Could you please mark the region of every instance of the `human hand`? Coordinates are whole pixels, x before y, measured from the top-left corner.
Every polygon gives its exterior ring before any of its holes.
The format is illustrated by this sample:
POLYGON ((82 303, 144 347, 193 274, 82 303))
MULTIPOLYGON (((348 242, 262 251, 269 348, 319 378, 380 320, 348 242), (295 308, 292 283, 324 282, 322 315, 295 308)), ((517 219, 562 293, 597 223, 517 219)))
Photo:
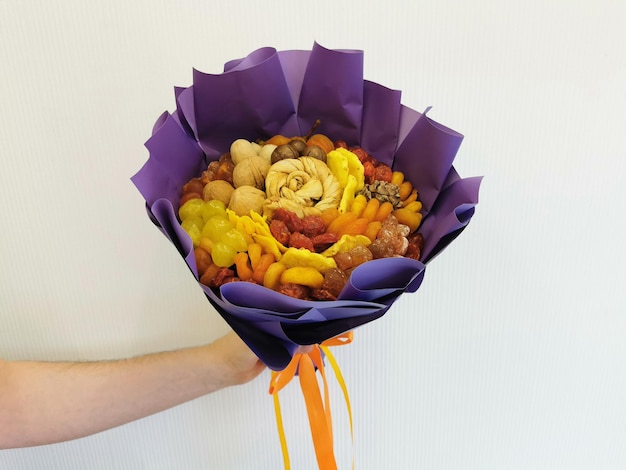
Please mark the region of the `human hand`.
POLYGON ((222 386, 225 387, 247 383, 259 375, 265 368, 265 366, 236 333, 231 331, 208 346, 211 351, 217 355, 219 365, 221 373, 222 386))

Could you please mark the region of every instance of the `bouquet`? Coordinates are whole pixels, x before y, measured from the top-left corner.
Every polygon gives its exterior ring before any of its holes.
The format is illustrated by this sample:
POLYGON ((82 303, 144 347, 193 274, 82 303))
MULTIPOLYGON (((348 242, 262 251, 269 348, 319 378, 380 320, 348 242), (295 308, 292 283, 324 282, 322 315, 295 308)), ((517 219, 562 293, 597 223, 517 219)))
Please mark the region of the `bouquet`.
MULTIPOLYGON (((452 163, 464 136, 438 123, 401 103, 401 92, 363 79, 363 52, 352 50, 329 50, 315 43, 312 49, 279 51, 269 47, 258 49, 244 58, 227 62, 221 75, 193 71, 193 85, 175 89, 176 111, 160 115, 146 144, 150 158, 131 179, 146 200, 146 210, 151 220, 175 246, 214 308, 268 367, 274 371, 271 390, 274 394, 296 373, 302 376, 323 372, 323 355, 335 364, 327 345, 348 342, 353 329, 383 316, 402 294, 414 292, 420 287, 427 265, 466 228, 475 211, 481 178, 460 178, 452 163), (270 164, 246 167, 246 171, 239 171, 248 186, 268 191, 261 206, 244 205, 240 211, 228 198, 224 204, 231 225, 239 228, 247 242, 237 251, 247 253, 248 242, 265 246, 275 264, 291 250, 306 250, 299 243, 295 249, 277 241, 269 220, 285 219, 283 212, 298 213, 298 207, 280 204, 280 197, 270 198, 269 175, 274 167, 299 158, 317 160, 303 154, 307 147, 323 147, 329 140, 331 147, 324 149, 324 159, 340 186, 334 211, 349 212, 359 195, 370 200, 376 189, 366 161, 387 174, 386 181, 399 189, 406 180, 416 190, 411 200, 406 193, 394 200, 393 212, 419 237, 410 257, 393 252, 352 266, 340 290, 330 297, 293 295, 275 288, 276 282, 206 282, 195 233, 182 219, 189 213, 200 209, 204 201, 190 204, 184 193, 200 194, 212 178, 208 176, 198 190, 189 189, 211 170, 213 179, 220 163, 236 160, 251 147, 260 156, 262 148, 273 145, 266 151, 270 164), (274 155, 278 147, 298 143, 283 136, 297 136, 303 144, 296 155, 274 155), (338 168, 365 168, 366 177, 356 171, 356 188, 338 168), (419 220, 403 217, 400 208, 419 207, 419 220), (302 345, 314 345, 310 354, 300 354, 302 345), (248 218, 259 226, 252 227, 248 218)), ((366 245, 376 240, 376 234, 342 235, 340 226, 334 239, 329 240, 320 252, 330 249, 329 260, 360 236, 366 245)), ((331 442, 325 437, 315 443, 320 468, 335 468, 331 442)), ((312 215, 325 219, 320 197, 309 196, 300 217, 312 215)), ((246 269, 245 255, 236 263, 226 256, 221 265, 231 264, 237 281, 246 269)), ((307 288, 317 288, 329 268, 324 267, 307 288)), ((218 251, 213 244, 206 249, 217 261, 218 251)), ((312 427, 330 427, 330 422, 312 423, 312 427)), ((332 193, 330 182, 322 188, 325 195, 332 193)), ((307 406, 317 406, 318 400, 307 400, 307 406)), ((288 279, 297 286, 296 273, 288 279)), ((250 251, 248 259, 259 259, 250 251)), ((394 239, 407 235, 396 232, 394 239)))

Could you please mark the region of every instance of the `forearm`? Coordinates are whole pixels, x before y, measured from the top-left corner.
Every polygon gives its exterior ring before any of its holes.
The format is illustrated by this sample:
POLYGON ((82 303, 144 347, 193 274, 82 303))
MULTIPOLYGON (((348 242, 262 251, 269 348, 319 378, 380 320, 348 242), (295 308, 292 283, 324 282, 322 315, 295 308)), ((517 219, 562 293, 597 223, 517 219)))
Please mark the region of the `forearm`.
POLYGON ((9 362, 0 363, 0 448, 29 446, 69 440, 102 431, 166 409, 229 385, 222 359, 214 347, 208 346, 154 354, 128 360, 82 363, 9 362))

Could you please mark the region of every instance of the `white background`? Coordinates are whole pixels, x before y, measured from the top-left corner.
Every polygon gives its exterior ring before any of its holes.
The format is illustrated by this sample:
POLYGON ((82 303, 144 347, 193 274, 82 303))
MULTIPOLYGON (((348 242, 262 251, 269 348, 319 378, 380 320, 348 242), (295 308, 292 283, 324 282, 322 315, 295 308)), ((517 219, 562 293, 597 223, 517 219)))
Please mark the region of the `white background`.
MULTIPOLYGON (((476 215, 465 232, 429 267, 419 293, 404 296, 385 317, 357 330, 354 344, 335 350, 349 388, 355 419, 356 469, 626 469, 626 257, 624 253, 626 64, 625 39, 626 5, 622 0, 585 2, 527 0, 523 2, 476 1, 346 2, 325 0, 297 2, 110 1, 106 2, 0 0, 0 195, 2 199, 0 243, 0 355, 8 359, 84 360, 114 358, 205 343, 228 331, 225 322, 211 309, 176 251, 146 218, 142 198, 129 179, 148 158, 143 146, 159 113, 174 109, 173 87, 191 85, 192 68, 219 74, 223 63, 266 45, 284 49, 310 49, 315 40, 327 47, 365 50, 365 78, 403 91, 403 104, 420 111, 433 104, 432 118, 466 135, 454 165, 462 176, 485 175, 476 215)), ((76 441, 30 449, 0 451, 1 469, 279 469, 282 465, 266 372, 251 384, 219 392, 125 426, 76 441)), ((293 466, 296 470, 316 467, 300 391, 296 382, 281 395, 293 466)), ((331 381, 338 459, 349 469, 351 448, 345 409, 336 383, 331 381)))

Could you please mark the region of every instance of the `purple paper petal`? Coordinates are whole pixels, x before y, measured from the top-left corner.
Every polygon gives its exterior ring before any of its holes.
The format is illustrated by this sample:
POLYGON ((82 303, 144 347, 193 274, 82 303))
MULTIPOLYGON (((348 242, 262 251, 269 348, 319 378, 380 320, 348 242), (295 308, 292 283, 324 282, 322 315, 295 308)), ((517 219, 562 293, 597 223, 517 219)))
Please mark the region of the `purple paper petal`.
POLYGON ((361 119, 363 104, 363 51, 347 51, 329 50, 315 43, 310 56, 302 85, 298 109, 298 114, 301 129, 309 129, 318 118, 321 122, 316 132, 324 134, 330 137, 341 138, 350 144, 356 144, 360 140, 361 132, 361 119))
POLYGON ((346 299, 372 301, 377 301, 390 295, 404 292, 424 270, 425 266, 420 262, 407 258, 399 257, 395 258, 385 258, 373 260, 356 268, 338 299, 346 299))
POLYGON ((397 143, 399 138, 401 106, 400 100, 401 92, 387 88, 372 82, 364 81, 364 97, 360 143, 362 147, 379 161, 392 167, 397 143))
POLYGON ((422 114, 401 144, 396 153, 393 168, 404 173, 406 178, 412 182, 414 187, 418 188, 423 206, 423 213, 427 215, 434 204, 452 165, 454 158, 463 139, 462 135, 439 124, 422 114))
POLYGON ((440 195, 432 211, 424 221, 420 231, 424 234, 425 244, 421 257, 429 262, 457 237, 452 234, 458 235, 466 227, 474 213, 478 198, 479 189, 482 178, 478 177, 459 179, 445 188, 440 195))
POLYGON ((154 133, 145 145, 150 153, 150 158, 142 168, 131 179, 135 185, 144 197, 148 205, 152 205, 157 199, 166 198, 177 207, 183 185, 194 176, 198 175, 202 170, 204 165, 203 154, 196 141, 187 134, 170 115, 164 114, 157 122, 154 133))
POLYGON ((264 49, 261 54, 253 53, 230 72, 218 75, 208 74, 195 70, 193 74, 193 92, 197 134, 201 146, 209 160, 214 160, 227 151, 234 140, 241 138, 252 140, 269 137, 279 132, 284 125, 295 113, 295 107, 291 101, 289 91, 278 56, 273 50, 264 49))

